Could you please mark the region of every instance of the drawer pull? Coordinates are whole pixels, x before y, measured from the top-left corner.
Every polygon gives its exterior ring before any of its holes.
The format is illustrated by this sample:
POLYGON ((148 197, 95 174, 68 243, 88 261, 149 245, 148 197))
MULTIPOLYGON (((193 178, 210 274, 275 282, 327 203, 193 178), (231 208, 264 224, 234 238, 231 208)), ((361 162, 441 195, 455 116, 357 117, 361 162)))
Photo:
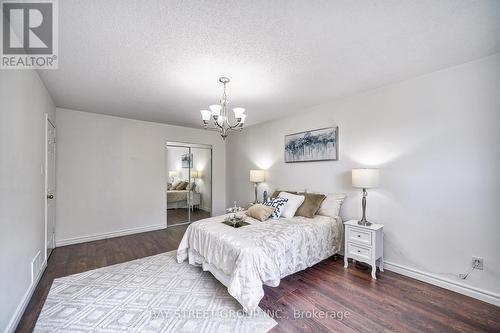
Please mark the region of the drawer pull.
POLYGON ((362 236, 358 234, 357 237, 360 238, 362 236))
POLYGON ((358 250, 356 251, 359 253, 362 251, 358 250))

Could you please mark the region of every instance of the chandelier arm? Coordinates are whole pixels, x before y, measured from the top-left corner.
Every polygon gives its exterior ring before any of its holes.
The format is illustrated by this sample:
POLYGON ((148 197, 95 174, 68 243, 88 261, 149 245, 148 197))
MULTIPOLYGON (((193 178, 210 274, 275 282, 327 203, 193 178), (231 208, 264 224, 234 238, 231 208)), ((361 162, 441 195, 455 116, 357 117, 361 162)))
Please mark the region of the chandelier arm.
POLYGON ((238 128, 229 128, 228 131, 237 132, 242 132, 242 128, 240 127, 238 128))
POLYGON ((234 125, 230 125, 232 124, 228 121, 227 122, 228 124, 230 129, 233 129, 237 127, 241 124, 241 121, 238 122, 234 125))
POLYGON ((207 130, 216 131, 220 132, 220 129, 216 127, 210 126, 207 125, 207 126, 202 127, 207 130))
POLYGON ((216 127, 217 128, 223 129, 223 126, 218 123, 215 119, 213 119, 213 123, 216 127))

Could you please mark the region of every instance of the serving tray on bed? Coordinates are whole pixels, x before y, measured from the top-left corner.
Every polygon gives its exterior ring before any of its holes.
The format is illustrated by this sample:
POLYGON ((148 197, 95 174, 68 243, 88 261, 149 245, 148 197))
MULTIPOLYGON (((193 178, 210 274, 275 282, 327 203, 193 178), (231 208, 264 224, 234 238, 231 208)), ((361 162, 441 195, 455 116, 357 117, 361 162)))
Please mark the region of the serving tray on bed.
POLYGON ((220 223, 222 223, 234 228, 237 228, 245 226, 251 224, 243 221, 240 221, 235 223, 228 221, 224 221, 220 223))

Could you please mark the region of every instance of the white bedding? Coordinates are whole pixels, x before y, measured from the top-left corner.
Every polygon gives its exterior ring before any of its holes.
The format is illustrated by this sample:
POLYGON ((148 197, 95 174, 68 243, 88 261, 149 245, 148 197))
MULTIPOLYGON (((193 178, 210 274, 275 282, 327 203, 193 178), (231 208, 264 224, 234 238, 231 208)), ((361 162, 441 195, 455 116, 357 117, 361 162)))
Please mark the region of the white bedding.
POLYGON ((281 278, 311 266, 340 251, 343 235, 343 226, 340 218, 335 218, 317 215, 312 219, 297 216, 292 218, 275 220, 271 219, 263 222, 247 217, 246 221, 252 224, 236 229, 219 222, 224 221, 224 216, 218 216, 198 221, 191 224, 184 235, 177 252, 177 259, 179 263, 189 258, 189 264, 198 265, 203 265, 203 269, 209 271, 228 288, 228 292, 242 305, 245 311, 250 312, 256 309, 260 301, 264 295, 263 284, 275 287, 279 285, 281 278))

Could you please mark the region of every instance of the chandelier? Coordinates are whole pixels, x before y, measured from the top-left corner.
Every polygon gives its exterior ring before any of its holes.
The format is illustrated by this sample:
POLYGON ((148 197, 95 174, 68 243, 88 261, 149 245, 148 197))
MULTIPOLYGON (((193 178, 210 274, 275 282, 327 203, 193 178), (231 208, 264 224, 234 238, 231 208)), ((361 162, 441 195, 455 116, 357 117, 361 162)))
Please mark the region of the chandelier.
POLYGON ((223 94, 219 104, 210 105, 208 110, 200 110, 205 129, 218 130, 221 134, 223 141, 228 136, 230 131, 241 131, 245 121, 246 116, 244 108, 238 107, 233 108, 235 123, 231 124, 228 114, 228 102, 226 92, 226 84, 230 82, 230 79, 226 77, 220 77, 219 80, 223 85, 223 94), (213 123, 209 123, 211 119, 213 123))

